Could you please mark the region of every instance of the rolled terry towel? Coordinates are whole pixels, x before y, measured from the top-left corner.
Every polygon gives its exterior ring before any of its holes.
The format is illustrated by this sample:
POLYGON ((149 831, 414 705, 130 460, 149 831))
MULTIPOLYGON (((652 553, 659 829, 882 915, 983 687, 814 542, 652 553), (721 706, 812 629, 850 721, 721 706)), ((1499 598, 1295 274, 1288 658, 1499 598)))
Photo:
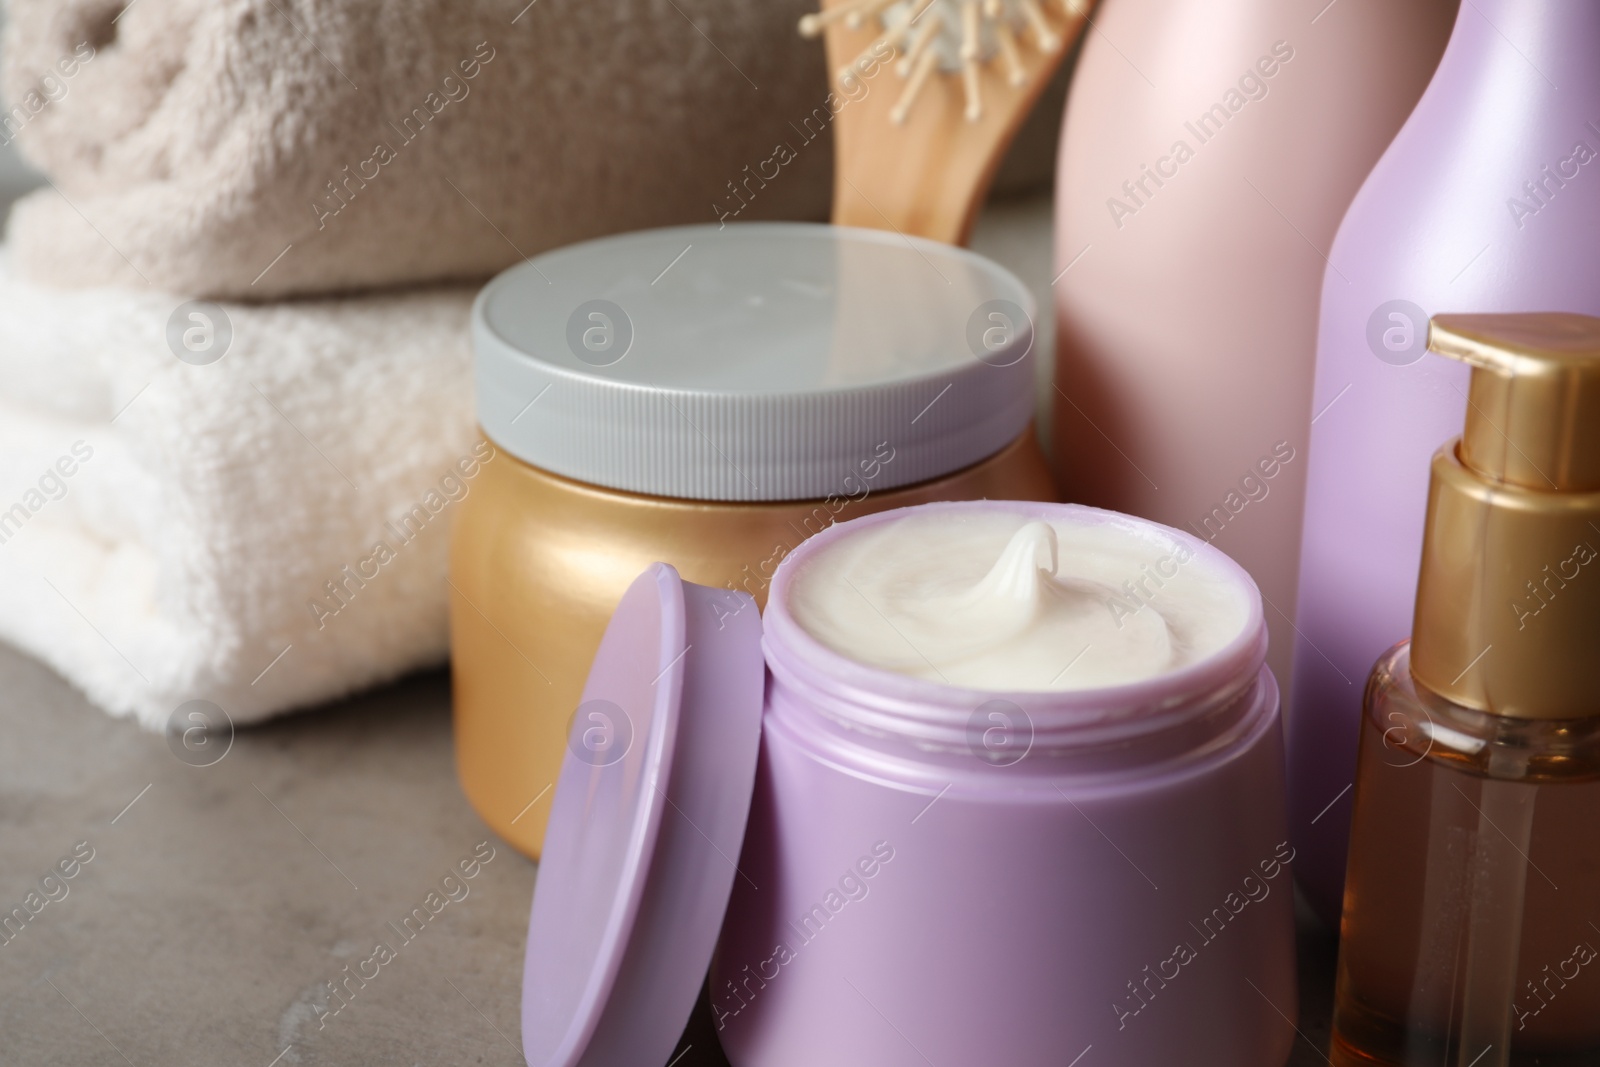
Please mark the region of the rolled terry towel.
POLYGON ((506 462, 478 439, 473 425, 468 326, 471 291, 456 289, 272 305, 191 305, 146 291, 48 289, 20 282, 0 256, 0 637, 50 663, 106 710, 158 727, 189 700, 209 700, 239 723, 330 698, 446 657, 446 527, 486 462, 506 462))
POLYGON ((18 205, 7 238, 20 274, 59 285, 143 285, 193 295, 247 299, 482 277, 539 251, 600 234, 719 217, 823 217, 827 210, 832 145, 821 47, 797 38, 794 25, 813 0, 338 0, 10 0, 6 36, 0 141, 13 139, 55 182, 18 205))

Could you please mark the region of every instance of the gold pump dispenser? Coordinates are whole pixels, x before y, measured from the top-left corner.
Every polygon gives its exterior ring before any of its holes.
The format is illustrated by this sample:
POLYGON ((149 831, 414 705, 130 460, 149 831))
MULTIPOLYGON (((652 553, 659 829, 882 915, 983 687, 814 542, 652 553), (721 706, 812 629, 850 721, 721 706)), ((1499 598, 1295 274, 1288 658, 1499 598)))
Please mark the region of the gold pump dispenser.
POLYGON ((1434 455, 1411 651, 1411 672, 1419 684, 1459 704, 1507 717, 1548 720, 1600 715, 1600 318, 1562 313, 1435 316, 1430 326, 1429 349, 1472 366, 1465 432, 1434 455))

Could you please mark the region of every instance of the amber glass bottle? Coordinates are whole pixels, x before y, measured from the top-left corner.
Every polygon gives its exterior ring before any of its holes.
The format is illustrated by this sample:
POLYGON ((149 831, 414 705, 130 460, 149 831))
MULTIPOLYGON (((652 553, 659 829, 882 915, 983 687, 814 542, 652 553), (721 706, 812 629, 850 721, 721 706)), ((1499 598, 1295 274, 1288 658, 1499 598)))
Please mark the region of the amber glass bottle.
POLYGON ((1571 1067, 1600 1063, 1600 928, 1600 822, 1600 717, 1547 721, 1520 720, 1463 708, 1416 684, 1408 641, 1384 656, 1371 678, 1361 736, 1355 818, 1340 960, 1337 1042, 1344 1063, 1427 1065, 1505 1064, 1571 1067), (1461 1028, 1485 1010, 1489 1017, 1481 1041, 1461 1028), (1506 1059, 1484 1049, 1503 1033, 1510 1038, 1506 1059))
POLYGON ((1564 315, 1442 316, 1433 323, 1429 347, 1475 365, 1466 433, 1435 456, 1414 635, 1381 658, 1369 681, 1361 732, 1334 1023, 1333 1062, 1340 1067, 1588 1067, 1600 1063, 1600 319, 1564 315))

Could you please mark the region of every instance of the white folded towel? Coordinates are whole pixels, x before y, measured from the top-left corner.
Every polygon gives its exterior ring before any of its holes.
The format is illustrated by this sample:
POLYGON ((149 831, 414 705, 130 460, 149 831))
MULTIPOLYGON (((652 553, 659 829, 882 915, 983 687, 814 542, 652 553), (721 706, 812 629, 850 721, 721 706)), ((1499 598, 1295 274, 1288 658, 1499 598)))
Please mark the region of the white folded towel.
MULTIPOLYGON (((446 530, 451 514, 492 452, 478 441, 473 424, 468 325, 471 290, 426 290, 372 297, 222 308, 233 335, 225 356, 207 365, 176 358, 167 326, 182 299, 144 291, 48 289, 17 281, 0 252, 0 637, 47 661, 108 711, 160 728, 178 706, 194 698, 214 702, 238 723, 327 699, 446 657, 446 530)), ((222 320, 201 308, 202 319, 179 314, 173 333, 189 360, 203 359, 182 345, 204 349, 222 320)))

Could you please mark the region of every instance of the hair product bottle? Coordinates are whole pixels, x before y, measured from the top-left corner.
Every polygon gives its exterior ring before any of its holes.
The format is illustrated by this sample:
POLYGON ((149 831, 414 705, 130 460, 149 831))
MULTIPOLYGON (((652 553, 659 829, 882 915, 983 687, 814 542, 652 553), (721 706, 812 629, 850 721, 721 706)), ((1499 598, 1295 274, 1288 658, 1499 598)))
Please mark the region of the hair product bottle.
POLYGON ((1441 316, 1434 320, 1430 348, 1472 365, 1466 432, 1434 455, 1413 637, 1384 654, 1370 677, 1362 719, 1334 1025, 1334 1061, 1339 1067, 1424 1064, 1452 1067, 1575 1067, 1600 1062, 1600 843, 1600 484, 1600 319, 1565 314, 1441 316))
POLYGON ((1429 90, 1351 205, 1330 253, 1324 286, 1309 455, 1293 676, 1288 704, 1293 824, 1303 863, 1299 875, 1318 911, 1335 916, 1343 878, 1363 676, 1394 635, 1404 633, 1412 610, 1425 507, 1427 458, 1439 442, 1459 430, 1466 405, 1466 368, 1425 354, 1428 315, 1467 308, 1489 312, 1600 311, 1600 4, 1550 0, 1474 0, 1461 6, 1458 23, 1429 90))
POLYGON ((1093 17, 1069 96, 1057 180, 1056 302, 1059 325, 1053 452, 1066 499, 1141 515, 1203 537, 1242 562, 1262 589, 1271 637, 1268 665, 1287 683, 1319 293, 1328 247, 1350 200, 1423 91, 1448 37, 1457 0, 1108 0, 1093 17))

